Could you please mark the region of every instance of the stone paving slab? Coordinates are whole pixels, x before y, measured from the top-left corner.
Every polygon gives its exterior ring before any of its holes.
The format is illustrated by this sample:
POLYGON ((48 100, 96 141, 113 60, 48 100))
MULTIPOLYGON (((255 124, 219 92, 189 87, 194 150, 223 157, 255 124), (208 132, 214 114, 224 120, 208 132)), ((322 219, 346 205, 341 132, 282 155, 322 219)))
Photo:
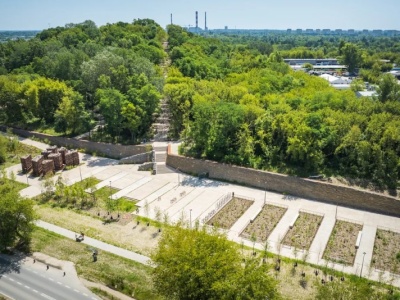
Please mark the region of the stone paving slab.
POLYGON ((184 210, 188 212, 189 212, 191 208, 193 211, 193 202, 198 198, 204 193, 204 189, 199 188, 197 189, 193 189, 174 205, 170 207, 167 211, 168 215, 173 219, 180 211, 184 210))
MULTIPOLYGON (((177 186, 176 188, 170 189, 170 190, 155 201, 149 203, 150 214, 149 215, 150 217, 154 217, 154 209, 157 208, 164 212, 168 210, 171 207, 184 199, 185 196, 181 193, 185 193, 186 196, 188 194, 194 189, 182 186, 177 186)), ((140 213, 141 215, 145 212, 142 209, 140 213)))
POLYGON ((298 215, 299 211, 298 207, 289 207, 288 209, 276 226, 268 238, 268 241, 271 242, 275 243, 279 241, 282 241, 286 234, 289 229, 289 224, 292 223, 293 219, 298 215))
POLYGON ((111 199, 115 200, 125 196, 127 195, 138 188, 139 187, 151 181, 153 179, 150 177, 144 177, 142 178, 130 185, 116 193, 111 196, 111 199))
POLYGON ((40 195, 42 192, 41 188, 40 188, 36 186, 30 186, 20 191, 20 194, 22 197, 33 198, 40 195))
POLYGON ((136 204, 139 207, 144 207, 146 203, 150 204, 156 200, 158 200, 159 197, 163 197, 163 195, 167 193, 170 190, 176 187, 177 185, 176 183, 172 182, 170 182, 157 190, 153 191, 155 192, 151 194, 136 204))
POLYGON ((139 180, 145 177, 141 174, 135 173, 130 173, 119 179, 112 182, 112 187, 121 190, 129 186, 139 180))
MULTIPOLYGON (((111 184, 115 181, 129 174, 125 172, 118 172, 120 173, 116 173, 114 176, 107 178, 108 179, 102 181, 95 186, 95 189, 98 190, 99 190, 104 187, 109 187, 111 181, 111 184)), ((89 192, 90 190, 91 189, 87 189, 86 192, 89 192)))
POLYGON ((336 220, 333 215, 326 215, 323 219, 311 245, 309 251, 309 262, 317 264, 322 257, 330 236, 334 227, 336 220))
POLYGON ((231 231, 238 235, 245 229, 250 222, 250 219, 254 218, 255 215, 261 211, 262 207, 263 206, 258 203, 253 203, 244 213, 234 224, 231 228, 230 231, 231 231))
POLYGON ((139 187, 135 190, 127 194, 126 196, 132 199, 142 200, 144 199, 156 191, 169 183, 170 182, 157 176, 153 176, 151 181, 146 183, 139 187))
POLYGON ((115 176, 116 176, 119 174, 124 174, 122 173, 129 174, 126 172, 124 172, 114 167, 112 168, 108 167, 106 168, 99 169, 99 173, 98 171, 95 175, 95 177, 98 179, 102 181, 108 181, 115 176))
POLYGON ((362 231, 362 235, 360 244, 359 249, 358 249, 356 254, 354 266, 355 270, 354 269, 355 273, 357 269, 361 267, 362 263, 365 267, 367 265, 369 266, 371 262, 372 258, 373 250, 377 228, 377 226, 365 225, 364 224, 362 231))

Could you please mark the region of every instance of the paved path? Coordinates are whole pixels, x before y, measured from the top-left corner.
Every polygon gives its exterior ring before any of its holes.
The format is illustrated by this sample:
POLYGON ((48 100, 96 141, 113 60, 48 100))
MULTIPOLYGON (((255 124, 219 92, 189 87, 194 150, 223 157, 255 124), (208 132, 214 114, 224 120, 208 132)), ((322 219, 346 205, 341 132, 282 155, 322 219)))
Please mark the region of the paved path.
MULTIPOLYGON (((144 264, 149 265, 151 261, 149 257, 121 248, 114 246, 92 238, 86 236, 82 242, 83 243, 104 251, 106 251, 125 258, 144 264)), ((47 230, 54 232, 68 238, 75 240, 76 233, 58 226, 40 220, 36 222, 36 225, 47 230)))

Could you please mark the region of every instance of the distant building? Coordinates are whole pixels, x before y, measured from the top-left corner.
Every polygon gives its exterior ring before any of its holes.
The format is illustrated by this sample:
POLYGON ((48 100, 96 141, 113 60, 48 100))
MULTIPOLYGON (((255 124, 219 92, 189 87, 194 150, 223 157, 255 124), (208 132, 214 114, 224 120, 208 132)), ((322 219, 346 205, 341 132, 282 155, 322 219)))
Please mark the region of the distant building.
POLYGON ((337 34, 342 34, 342 29, 336 29, 335 32, 337 34))
POLYGON ((321 32, 321 29, 317 29, 314 31, 318 34, 322 33, 321 32))
POLYGON ((331 30, 329 29, 322 29, 322 33, 325 34, 330 34, 331 30))
POLYGON ((339 77, 328 74, 325 74, 318 76, 328 81, 330 85, 336 89, 344 90, 346 89, 350 89, 351 87, 350 85, 352 81, 353 80, 347 77, 339 77))
POLYGON ((299 34, 303 33, 302 32, 302 29, 296 29, 296 33, 299 34))
POLYGON ((358 91, 357 90, 356 95, 359 99, 361 97, 373 97, 378 96, 377 92, 373 90, 366 90, 362 91, 358 91))
POLYGON ((306 29, 305 33, 306 32, 308 34, 313 34, 314 32, 314 30, 312 29, 306 29))
POLYGON ((314 66, 319 66, 334 65, 338 65, 338 61, 336 58, 316 59, 298 59, 294 58, 296 59, 284 59, 284 63, 285 62, 292 66, 293 65, 302 65, 306 63, 309 63, 313 65, 314 66))
POLYGON ((347 33, 348 31, 348 34, 352 35, 355 34, 355 30, 353 29, 348 29, 347 33))

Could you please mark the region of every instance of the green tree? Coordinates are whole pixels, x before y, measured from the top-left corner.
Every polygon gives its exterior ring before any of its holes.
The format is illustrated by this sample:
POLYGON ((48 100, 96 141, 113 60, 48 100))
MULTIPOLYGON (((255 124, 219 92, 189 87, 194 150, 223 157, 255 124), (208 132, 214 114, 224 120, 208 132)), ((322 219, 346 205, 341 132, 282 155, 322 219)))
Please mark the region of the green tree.
POLYGON ((362 57, 361 52, 358 46, 354 44, 350 43, 346 43, 341 49, 342 55, 341 60, 346 66, 347 64, 348 70, 349 72, 353 73, 357 67, 359 67, 362 61, 362 57))
POLYGON ((126 97, 117 90, 115 89, 99 89, 95 95, 100 99, 99 104, 101 113, 103 114, 106 125, 107 130, 109 134, 113 137, 119 137, 122 127, 123 120, 122 115, 122 104, 126 101, 126 97))
POLYGON ((8 247, 18 246, 24 249, 29 249, 29 245, 36 217, 33 207, 35 203, 31 200, 25 199, 20 196, 18 190, 14 188, 11 180, 7 179, 4 173, 3 174, 0 186, 0 250, 4 250, 8 247))
POLYGON ((90 128, 90 117, 89 113, 85 110, 83 98, 80 94, 75 93, 69 97, 63 97, 58 109, 55 113, 55 127, 56 131, 61 132, 65 132, 69 131, 74 134, 86 131, 90 128))
POLYGON ((276 288, 276 284, 268 274, 266 265, 255 259, 250 259, 243 268, 238 245, 227 240, 225 236, 215 231, 207 232, 205 228, 201 229, 196 226, 192 231, 178 226, 166 228, 162 235, 157 248, 152 257, 155 267, 153 274, 154 285, 158 292, 169 299, 195 299, 199 300, 206 299, 275 299, 279 297, 276 288))
POLYGON ((381 102, 392 101, 400 101, 400 85, 399 85, 397 80, 393 75, 389 74, 386 74, 382 75, 378 83, 378 97, 381 102))

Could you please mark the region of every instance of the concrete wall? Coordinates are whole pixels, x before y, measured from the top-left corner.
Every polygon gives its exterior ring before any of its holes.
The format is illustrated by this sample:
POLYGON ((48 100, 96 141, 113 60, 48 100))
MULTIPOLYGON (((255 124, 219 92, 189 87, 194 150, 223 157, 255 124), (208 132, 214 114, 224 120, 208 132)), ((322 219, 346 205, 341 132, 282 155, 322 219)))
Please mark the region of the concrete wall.
MULTIPOLYGON (((18 136, 30 138, 33 137, 43 140, 48 140, 51 144, 59 146, 63 146, 69 149, 83 149, 88 152, 112 158, 121 159, 121 158, 143 153, 147 152, 151 150, 151 145, 124 145, 116 144, 100 143, 82 140, 78 140, 71 138, 57 137, 35 132, 19 129, 11 128, 14 134, 18 135, 18 136)), ((3 126, 0 126, 0 130, 6 131, 7 127, 3 126)))
POLYGON ((397 198, 349 187, 339 186, 333 184, 268 172, 225 164, 204 160, 190 158, 171 154, 169 146, 166 164, 170 166, 184 172, 196 175, 203 173, 208 173, 210 178, 231 182, 282 193, 286 193, 296 197, 310 199, 322 202, 337 204, 343 206, 389 215, 400 217, 400 200, 397 198))

